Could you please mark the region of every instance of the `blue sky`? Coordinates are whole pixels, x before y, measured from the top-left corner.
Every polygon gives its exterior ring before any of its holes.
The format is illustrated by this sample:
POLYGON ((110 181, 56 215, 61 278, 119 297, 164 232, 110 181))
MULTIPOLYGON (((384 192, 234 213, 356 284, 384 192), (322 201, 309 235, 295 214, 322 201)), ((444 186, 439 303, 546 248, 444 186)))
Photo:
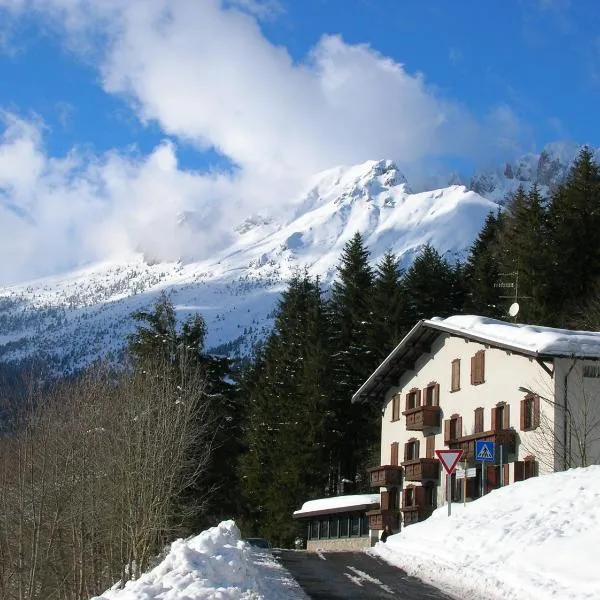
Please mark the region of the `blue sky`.
MULTIPOLYGON (((465 105, 472 114, 481 119, 493 106, 508 106, 520 122, 518 141, 520 150, 538 149, 550 140, 563 139, 600 145, 600 125, 593 115, 600 99, 600 6, 592 0, 513 0, 503 3, 490 3, 477 0, 412 2, 393 0, 283 0, 260 21, 264 34, 273 43, 285 47, 295 61, 302 62, 323 34, 341 34, 348 45, 366 43, 383 55, 403 64, 409 73, 422 73, 429 84, 436 87, 441 95, 465 105)), ((59 34, 49 32, 29 13, 21 16, 0 58, 0 106, 26 116, 34 113, 42 117, 48 129, 44 138, 50 153, 62 154, 75 144, 87 145, 99 151, 135 144, 145 153, 166 136, 156 122, 142 124, 124 100, 102 90, 97 71, 74 53, 61 46, 59 34)), ((183 165, 197 167, 218 162, 214 152, 202 155, 183 143, 178 150, 183 165)))
POLYGON ((176 257, 201 244, 205 255, 229 240, 232 222, 258 213, 276 216, 297 199, 313 174, 335 166, 385 158, 395 159, 411 185, 446 185, 450 171, 461 171, 466 180, 471 172, 560 139, 600 146, 600 126, 595 114, 600 98, 600 5, 594 0, 510 0, 496 3, 473 0, 195 0, 0 0, 0 253, 12 253, 19 258, 0 266, 0 281, 55 272, 145 247, 162 256, 176 257), (194 212, 211 225, 192 240, 182 240, 177 224, 181 212, 194 212))

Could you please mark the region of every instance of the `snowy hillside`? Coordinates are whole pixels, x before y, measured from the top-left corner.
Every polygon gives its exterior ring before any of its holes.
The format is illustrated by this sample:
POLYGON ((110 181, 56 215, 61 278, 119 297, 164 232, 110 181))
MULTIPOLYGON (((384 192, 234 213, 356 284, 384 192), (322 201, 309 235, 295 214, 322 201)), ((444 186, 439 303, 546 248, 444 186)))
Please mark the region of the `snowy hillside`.
MULTIPOLYGON (((523 155, 514 161, 505 163, 502 167, 482 171, 471 178, 468 188, 487 198, 500 204, 504 204, 507 196, 512 193, 522 184, 527 190, 533 183, 537 183, 543 193, 547 193, 552 187, 563 182, 571 165, 577 156, 581 146, 575 143, 563 142, 557 142, 545 145, 540 154, 531 153, 523 155)), ((596 162, 600 162, 600 148, 595 151, 596 162)))
MULTIPOLYGON (((126 335, 134 327, 130 315, 134 310, 151 305, 162 290, 168 290, 181 318, 198 311, 205 317, 208 325, 207 347, 223 352, 246 355, 254 342, 270 330, 276 301, 293 271, 306 266, 311 274, 320 276, 325 285, 331 283, 343 246, 358 230, 363 234, 375 262, 388 249, 393 249, 406 266, 427 242, 451 258, 463 256, 480 229, 486 215, 497 208, 495 204, 460 186, 412 194, 404 177, 391 161, 370 161, 361 165, 332 169, 317 176, 291 206, 289 216, 276 222, 267 215, 258 215, 232 226, 232 242, 209 259, 197 262, 148 262, 140 255, 89 266, 79 271, 11 286, 0 290, 0 361, 11 361, 38 354, 56 361, 61 371, 77 368, 102 355, 117 361, 126 335)), ((181 222, 188 228, 194 223, 194 216, 184 215, 181 222)), ((200 235, 203 223, 196 223, 200 235)))

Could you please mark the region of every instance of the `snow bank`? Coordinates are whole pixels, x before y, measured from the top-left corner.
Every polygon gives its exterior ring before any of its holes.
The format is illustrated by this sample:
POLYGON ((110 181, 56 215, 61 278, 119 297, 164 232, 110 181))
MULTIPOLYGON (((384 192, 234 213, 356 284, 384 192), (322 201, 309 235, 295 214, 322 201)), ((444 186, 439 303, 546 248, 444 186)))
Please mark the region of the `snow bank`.
POLYGON ((305 596, 291 576, 275 560, 270 553, 258 552, 241 540, 239 531, 233 521, 226 521, 187 540, 179 539, 172 544, 169 553, 160 564, 137 580, 128 582, 123 589, 112 589, 91 600, 275 600, 283 598, 294 600, 306 600, 305 596))
POLYGON ((379 542, 371 551, 423 580, 430 582, 461 599, 518 600, 600 600, 600 575, 598 552, 600 545, 600 465, 530 479, 505 487, 467 505, 453 504, 452 516, 448 519, 446 506, 439 508, 427 521, 409 526, 399 534, 389 537, 386 544, 379 542))

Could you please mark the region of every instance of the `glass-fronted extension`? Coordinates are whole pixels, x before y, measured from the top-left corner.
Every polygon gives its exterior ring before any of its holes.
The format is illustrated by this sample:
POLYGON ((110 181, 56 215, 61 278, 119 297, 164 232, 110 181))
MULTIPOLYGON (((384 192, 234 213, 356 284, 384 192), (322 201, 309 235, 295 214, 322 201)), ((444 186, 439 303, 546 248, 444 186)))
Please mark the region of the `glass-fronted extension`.
POLYGON ((307 530, 307 540, 327 540, 343 538, 369 536, 368 518, 364 512, 346 513, 342 513, 318 516, 308 519, 307 530))

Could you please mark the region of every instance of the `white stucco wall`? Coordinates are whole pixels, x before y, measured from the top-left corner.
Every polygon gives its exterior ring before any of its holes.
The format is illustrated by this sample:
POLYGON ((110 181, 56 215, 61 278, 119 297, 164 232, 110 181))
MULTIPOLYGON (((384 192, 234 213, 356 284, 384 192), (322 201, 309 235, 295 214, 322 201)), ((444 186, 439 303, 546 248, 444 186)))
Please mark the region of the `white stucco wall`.
MULTIPOLYGON (((435 436, 435 449, 448 448, 444 443, 443 421, 456 413, 462 417, 463 436, 474 433, 475 408, 484 407, 484 431, 491 429, 491 410, 499 402, 506 402, 510 407, 510 426, 520 434, 516 459, 520 460, 533 453, 532 448, 539 449, 542 445, 536 442, 539 432, 524 432, 520 430, 520 403, 526 394, 519 390, 519 385, 550 397, 554 389, 554 382, 548 373, 533 359, 494 348, 487 348, 482 344, 442 333, 434 343, 430 354, 423 354, 415 365, 414 371, 405 373, 396 386, 389 389, 385 398, 385 407, 382 418, 381 464, 390 464, 390 447, 393 442, 399 442, 399 462, 403 461, 404 443, 413 438, 420 440, 420 458, 425 457, 426 447, 425 437, 421 431, 406 431, 405 426, 406 418, 402 415, 398 421, 392 422, 392 397, 399 391, 401 395, 401 411, 405 410, 405 395, 413 388, 423 389, 432 382, 440 383, 439 402, 442 409, 442 426, 435 436), (470 380, 471 358, 480 349, 485 349, 485 382, 479 385, 471 385, 470 380), (460 391, 451 392, 451 363, 456 358, 461 359, 460 376, 460 391)), ((546 402, 539 402, 544 422, 550 427, 554 427, 554 407, 546 402)), ((538 455, 540 474, 552 470, 552 459, 541 460, 538 455)), ((442 485, 438 485, 438 506, 445 502, 442 485)), ((514 472, 510 465, 509 480, 513 482, 514 472)), ((440 484, 446 480, 442 476, 440 484)))
POLYGON ((564 423, 562 407, 565 396, 565 376, 567 379, 567 404, 569 408, 567 422, 567 461, 570 466, 586 466, 592 464, 600 464, 600 377, 585 376, 584 368, 589 366, 596 375, 600 375, 600 361, 564 358, 556 361, 555 386, 555 393, 556 403, 562 406, 557 409, 557 419, 555 431, 558 442, 556 462, 556 469, 562 469, 564 460, 564 423))

